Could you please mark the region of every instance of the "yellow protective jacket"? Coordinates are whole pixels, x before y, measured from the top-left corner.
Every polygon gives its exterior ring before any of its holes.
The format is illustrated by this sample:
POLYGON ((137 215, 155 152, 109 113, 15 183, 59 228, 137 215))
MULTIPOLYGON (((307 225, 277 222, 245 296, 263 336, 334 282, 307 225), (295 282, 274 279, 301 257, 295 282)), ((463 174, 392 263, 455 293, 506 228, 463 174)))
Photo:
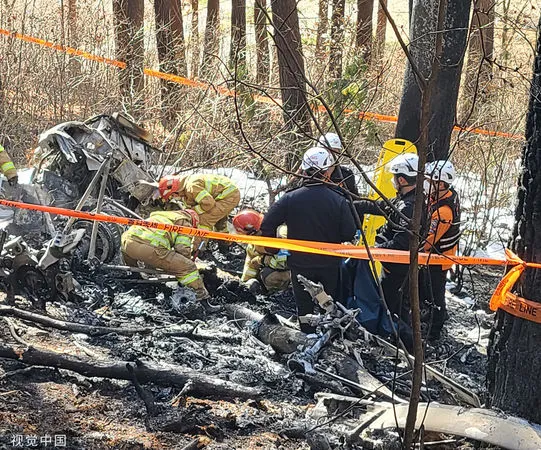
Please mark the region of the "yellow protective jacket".
MULTIPOLYGON (((162 247, 170 250, 172 249, 184 256, 189 257, 191 253, 191 243, 192 239, 190 236, 164 230, 149 228, 141 226, 131 226, 123 235, 123 239, 130 238, 147 242, 156 247, 162 247)), ((156 211, 151 213, 147 220, 167 224, 191 227, 192 223, 191 215, 181 210, 179 211, 156 211)))
POLYGON ((178 194, 182 199, 186 205, 194 209, 198 214, 202 214, 210 210, 215 206, 216 202, 227 197, 238 190, 237 186, 228 178, 224 176, 212 174, 195 174, 179 177, 179 189, 178 194))
POLYGON ((8 180, 16 176, 17 176, 17 171, 15 166, 11 159, 10 155, 7 152, 4 147, 0 143, 0 169, 4 175, 8 180))
POLYGON ((274 270, 283 271, 287 270, 287 255, 268 254, 265 252, 264 247, 249 244, 246 249, 246 257, 241 281, 245 282, 253 278, 257 278, 261 269, 268 267, 274 270))

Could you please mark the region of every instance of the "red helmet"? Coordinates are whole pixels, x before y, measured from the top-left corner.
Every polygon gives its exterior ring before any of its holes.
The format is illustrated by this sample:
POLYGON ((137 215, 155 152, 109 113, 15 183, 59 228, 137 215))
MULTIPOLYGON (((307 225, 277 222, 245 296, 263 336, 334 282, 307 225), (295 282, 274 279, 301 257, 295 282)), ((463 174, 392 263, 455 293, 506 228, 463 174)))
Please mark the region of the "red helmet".
POLYGON ((190 225, 194 228, 198 228, 200 222, 198 213, 195 210, 191 209, 185 209, 184 211, 190 215, 192 220, 192 225, 190 225))
POLYGON ((160 179, 158 186, 159 192, 161 197, 167 202, 173 195, 179 191, 180 183, 179 178, 175 176, 167 176, 160 179))
POLYGON ((263 220, 263 215, 251 209, 247 209, 240 212, 234 217, 232 222, 234 227, 238 233, 245 234, 253 234, 259 231, 263 220))

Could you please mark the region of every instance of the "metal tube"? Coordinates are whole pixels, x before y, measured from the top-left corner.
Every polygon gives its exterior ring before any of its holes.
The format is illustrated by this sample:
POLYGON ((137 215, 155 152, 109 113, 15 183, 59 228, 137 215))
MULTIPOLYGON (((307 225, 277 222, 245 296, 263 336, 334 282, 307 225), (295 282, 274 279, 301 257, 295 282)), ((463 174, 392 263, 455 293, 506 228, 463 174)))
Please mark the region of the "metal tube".
POLYGON ((104 197, 107 202, 108 202, 125 213, 134 217, 141 220, 145 220, 144 218, 128 208, 112 199, 108 197, 104 197))
POLYGON ((109 270, 127 271, 139 273, 144 273, 158 275, 168 275, 165 272, 153 269, 147 268, 132 267, 130 266, 118 265, 102 264, 101 267, 102 269, 109 270))
MULTIPOLYGON (((103 173, 108 162, 111 157, 106 157, 97 171, 83 195, 75 207, 75 211, 80 211, 83 207, 90 196, 99 179, 103 173)), ((71 217, 66 224, 64 228, 63 233, 68 233, 76 219, 77 218, 71 217)))
MULTIPOLYGON (((100 214, 103 203, 110 167, 110 159, 108 158, 105 163, 105 167, 101 182, 100 190, 99 191, 96 209, 96 213, 100 214)), ((92 260, 95 256, 97 237, 99 222, 97 221, 93 221, 92 228, 88 258, 88 260, 92 260)))

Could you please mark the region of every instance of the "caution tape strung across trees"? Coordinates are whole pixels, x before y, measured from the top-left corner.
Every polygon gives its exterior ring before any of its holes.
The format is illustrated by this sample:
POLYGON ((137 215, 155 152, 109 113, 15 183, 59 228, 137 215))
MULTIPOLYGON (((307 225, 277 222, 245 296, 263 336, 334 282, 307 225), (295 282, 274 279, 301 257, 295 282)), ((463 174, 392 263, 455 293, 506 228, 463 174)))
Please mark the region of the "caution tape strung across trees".
MULTIPOLYGON (((81 57, 91 61, 109 65, 116 67, 122 70, 126 69, 126 62, 100 56, 75 48, 54 43, 46 40, 0 28, 0 34, 15 39, 63 52, 71 56, 81 57)), ((157 78, 198 89, 213 89, 221 95, 232 97, 237 95, 236 91, 224 87, 163 72, 147 68, 143 68, 143 72, 145 75, 157 78)), ((454 126, 453 131, 463 131, 493 137, 500 137, 510 139, 524 139, 525 136, 511 133, 485 129, 476 127, 464 127, 454 126)), ((344 109, 342 113, 350 115, 356 115, 358 119, 363 119, 377 121, 387 123, 397 123, 397 116, 387 115, 371 112, 360 112, 349 109, 344 109)), ((281 105, 281 100, 261 95, 252 95, 253 100, 259 103, 263 103, 273 105, 281 105)), ((323 113, 328 112, 324 106, 316 106, 315 110, 323 113)))

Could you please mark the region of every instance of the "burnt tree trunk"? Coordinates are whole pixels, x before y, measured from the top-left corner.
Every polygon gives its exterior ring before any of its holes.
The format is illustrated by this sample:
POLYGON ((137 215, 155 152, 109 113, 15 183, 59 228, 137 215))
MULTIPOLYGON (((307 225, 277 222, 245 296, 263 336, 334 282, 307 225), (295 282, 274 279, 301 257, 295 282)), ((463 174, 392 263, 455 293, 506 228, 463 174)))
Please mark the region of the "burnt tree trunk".
POLYGON ((323 61, 326 55, 327 39, 326 35, 328 30, 328 22, 329 4, 329 0, 319 0, 318 7, 318 21, 317 28, 316 41, 315 56, 317 61, 323 61))
POLYGON ((200 71, 201 77, 208 79, 212 77, 218 59, 219 47, 219 27, 220 23, 219 8, 219 0, 208 0, 207 11, 206 25, 204 39, 203 58, 200 71))
POLYGON ((332 5, 330 43, 329 72, 332 78, 341 78, 342 74, 345 22, 344 18, 345 8, 345 0, 333 0, 332 5))
POLYGON ((462 106, 462 116, 466 123, 475 121, 479 107, 487 98, 486 88, 492 77, 492 64, 494 49, 494 34, 495 0, 474 0, 474 11, 473 11, 466 69, 465 73, 462 106))
MULTIPOLYGON (((493 328, 488 351, 489 359, 487 378, 491 406, 522 417, 536 423, 541 423, 541 410, 539 403, 541 388, 541 360, 538 355, 541 344, 541 325, 514 316, 502 310, 498 310, 493 328)), ((538 36, 526 126, 526 143, 524 147, 522 161, 523 169, 519 180, 518 199, 511 248, 524 260, 530 262, 541 262, 541 223, 539 219, 541 215, 541 17, 538 26, 538 36)), ((518 294, 527 299, 541 303, 541 269, 527 269, 514 288, 518 294)))
MULTIPOLYGON (((155 17, 156 27, 156 36, 159 65, 162 72, 185 76, 187 75, 187 67, 185 53, 185 43, 184 39, 182 14, 179 1, 174 0, 154 0, 155 17)), ((162 86, 162 106, 164 117, 167 121, 173 118, 175 111, 175 105, 179 104, 179 100, 180 85, 171 81, 161 80, 162 86)))
MULTIPOLYGON (((425 79, 432 78, 434 83, 434 89, 430 99, 428 126, 428 160, 445 159, 448 154, 452 130, 456 121, 456 110, 461 73, 466 46, 471 0, 444 0, 444 24, 441 30, 437 29, 439 6, 439 0, 414 0, 411 18, 410 37, 410 51, 415 64, 425 79), (436 55, 436 34, 442 34, 441 58, 433 65, 436 55)), ((419 139, 421 132, 421 109, 422 97, 418 82, 409 63, 407 67, 395 136, 415 142, 419 139)))
POLYGON ((385 47, 386 38, 386 34, 387 20, 385 13, 380 3, 381 1, 387 6, 387 0, 378 0, 377 20, 375 38, 374 46, 377 59, 379 60, 383 59, 385 47))
POLYGON ((254 22, 256 46, 256 82, 261 85, 267 85, 269 81, 270 69, 270 59, 269 42, 267 28, 267 20, 265 12, 267 5, 267 0, 256 0, 254 4, 254 22))
POLYGON ((372 49, 372 39, 373 29, 372 20, 374 0, 357 0, 357 12, 356 35, 355 47, 357 55, 361 55, 366 62, 370 61, 372 49))
POLYGON ((246 65, 246 0, 232 0, 231 25, 230 59, 230 67, 234 72, 236 77, 244 77, 246 65))
POLYGON ((306 80, 297 6, 296 0, 272 0, 271 5, 273 18, 272 23, 275 44, 277 49, 280 85, 283 104, 282 108, 286 129, 290 132, 291 150, 286 156, 286 164, 289 169, 295 168, 299 161, 302 149, 297 145, 301 138, 311 133, 311 119, 306 90, 306 80))
POLYGON ((120 90, 123 102, 126 106, 131 115, 137 118, 142 111, 144 83, 143 65, 144 61, 143 23, 144 15, 144 4, 143 0, 113 0, 113 11, 115 22, 115 37, 116 59, 126 63, 126 69, 119 71, 120 90))
POLYGON ((191 0, 192 17, 191 18, 191 36, 190 40, 191 54, 191 62, 190 67, 191 77, 194 78, 198 76, 199 72, 200 53, 199 44, 199 0, 191 0))

